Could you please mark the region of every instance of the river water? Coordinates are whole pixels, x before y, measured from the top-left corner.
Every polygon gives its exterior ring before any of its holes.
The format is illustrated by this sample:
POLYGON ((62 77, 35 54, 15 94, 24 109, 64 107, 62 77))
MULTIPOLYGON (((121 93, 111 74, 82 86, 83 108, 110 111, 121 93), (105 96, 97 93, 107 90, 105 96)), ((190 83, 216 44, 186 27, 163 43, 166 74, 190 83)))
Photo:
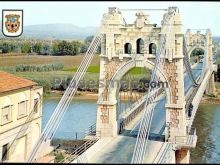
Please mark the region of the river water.
POLYGON ((191 150, 191 159, 192 163, 219 163, 220 161, 220 105, 200 105, 195 118, 193 126, 196 127, 197 135, 198 137, 197 144, 196 148, 191 150))
MULTIPOLYGON (((83 101, 78 100, 76 101, 72 101, 63 118, 54 136, 54 138, 65 139, 76 139, 77 135, 77 139, 81 138, 85 135, 84 134, 89 128, 92 125, 96 122, 96 105, 97 107, 96 101, 89 101, 91 100, 83 101)), ((42 129, 45 127, 46 123, 49 119, 57 105, 59 101, 60 100, 54 99, 44 99, 43 106, 43 114, 42 125, 42 129)))
MULTIPOLYGON (((220 105, 200 105, 198 110, 196 116, 193 126, 196 127, 197 134, 198 136, 198 140, 196 148, 191 150, 191 163, 220 163, 220 105)), ((84 132, 93 124, 96 122, 96 112, 97 106, 95 100, 90 100, 84 101, 78 100, 76 101, 72 101, 69 108, 64 116, 58 129, 54 137, 55 138, 68 139, 72 139, 81 138, 84 136, 84 132)), ((43 106, 43 118, 42 125, 44 129, 46 123, 49 119, 57 104, 59 100, 55 99, 44 99, 43 106)))

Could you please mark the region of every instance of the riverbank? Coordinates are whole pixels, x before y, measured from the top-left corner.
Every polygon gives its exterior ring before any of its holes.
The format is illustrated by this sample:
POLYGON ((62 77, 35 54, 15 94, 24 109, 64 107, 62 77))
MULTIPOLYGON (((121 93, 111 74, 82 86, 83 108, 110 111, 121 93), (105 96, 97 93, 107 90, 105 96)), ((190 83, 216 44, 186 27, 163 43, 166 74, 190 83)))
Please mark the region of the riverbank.
MULTIPOLYGON (((77 92, 74 98, 76 100, 98 100, 98 93, 85 91, 77 91, 77 92)), ((59 99, 63 96, 64 92, 65 91, 61 91, 53 90, 49 93, 45 94, 44 98, 49 99, 59 99)), ((124 92, 120 92, 122 97, 121 96, 121 100, 129 100, 129 98, 126 91, 124 94, 124 92)), ((133 98, 140 98, 143 94, 144 93, 140 93, 134 92, 131 94, 133 94, 133 98)))
POLYGON ((216 88, 216 92, 215 95, 207 95, 205 94, 202 99, 200 103, 201 104, 220 104, 220 86, 219 82, 216 82, 215 84, 216 88))
MULTIPOLYGON (((207 95, 205 94, 202 99, 200 103, 201 104, 220 104, 220 86, 218 82, 216 82, 216 94, 214 95, 207 95)), ((98 100, 98 93, 86 91, 77 91, 77 92, 74 98, 76 100, 98 100)), ((46 98, 53 99, 59 99, 63 96, 64 92, 64 91, 53 90, 49 92, 51 93, 46 93, 44 97, 46 98)), ((127 100, 129 99, 127 95, 127 92, 125 95, 122 91, 121 94, 124 97, 120 98, 123 100, 127 100)), ((133 96, 136 97, 140 97, 141 94, 142 96, 142 93, 133 93, 133 96)))
MULTIPOLYGON (((91 92, 85 91, 86 92, 77 91, 76 95, 75 95, 74 99, 79 100, 97 100, 98 96, 98 93, 91 92)), ((51 91, 49 92, 51 93, 46 93, 44 96, 44 98, 49 99, 59 99, 63 96, 64 92, 64 91, 53 90, 51 91)))
POLYGON ((206 96, 204 97, 203 97, 200 103, 201 104, 220 104, 220 97, 212 97, 206 96))

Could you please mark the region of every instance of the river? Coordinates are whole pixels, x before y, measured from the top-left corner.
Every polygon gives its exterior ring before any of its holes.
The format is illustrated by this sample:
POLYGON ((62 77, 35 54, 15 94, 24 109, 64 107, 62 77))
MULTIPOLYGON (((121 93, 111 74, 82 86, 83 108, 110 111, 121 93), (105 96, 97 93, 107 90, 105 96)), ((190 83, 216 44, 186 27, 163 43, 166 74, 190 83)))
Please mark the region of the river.
MULTIPOLYGON (((97 106, 96 101, 89 101, 91 100, 84 101, 79 100, 75 101, 72 101, 63 118, 54 136, 54 138, 65 139, 73 139, 80 138, 84 136, 85 131, 89 129, 89 127, 95 123, 96 121, 96 108, 97 106)), ((44 128, 46 124, 46 123, 49 119, 57 105, 59 100, 55 99, 44 99, 43 106, 43 111, 42 128, 44 128)))
POLYGON ((205 104, 207 105, 200 105, 195 118, 193 125, 196 128, 198 139, 196 148, 191 150, 191 159, 192 163, 219 163, 220 161, 220 105, 211 105, 205 104))
MULTIPOLYGON (((191 163, 216 163, 220 162, 220 105, 200 105, 198 110, 196 116, 193 127, 196 127, 197 134, 198 136, 198 140, 196 148, 191 150, 191 163)), ((83 137, 86 129, 87 131, 89 127, 96 122, 96 110, 97 106, 95 100, 89 100, 85 101, 81 100, 76 101, 72 101, 69 108, 64 116, 58 129, 54 137, 64 139, 76 139, 76 132, 77 134, 77 138, 83 137)), ((46 123, 49 119, 59 100, 55 99, 44 99, 43 106, 43 118, 42 125, 44 129, 46 123)))

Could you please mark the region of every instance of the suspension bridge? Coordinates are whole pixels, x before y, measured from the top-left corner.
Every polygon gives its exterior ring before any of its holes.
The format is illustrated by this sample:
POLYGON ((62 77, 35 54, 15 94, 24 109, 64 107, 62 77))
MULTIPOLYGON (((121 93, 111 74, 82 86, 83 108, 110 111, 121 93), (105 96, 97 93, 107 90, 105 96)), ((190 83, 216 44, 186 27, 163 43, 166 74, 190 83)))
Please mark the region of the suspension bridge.
POLYGON ((195 148, 197 141, 196 128, 192 127, 193 122, 200 102, 204 93, 215 94, 214 77, 216 66, 213 62, 212 53, 212 35, 210 29, 199 29, 195 32, 189 29, 185 34, 183 31, 183 26, 179 9, 176 7, 170 7, 166 9, 121 9, 114 7, 110 7, 107 13, 104 13, 101 24, 88 49, 83 60, 78 68, 60 101, 29 156, 27 162, 38 162, 38 158, 42 156, 42 151, 52 139, 71 101, 77 90, 80 81, 85 74, 88 67, 96 52, 97 48, 101 45, 100 63, 100 79, 103 85, 99 87, 97 106, 97 116, 96 123, 87 136, 89 140, 77 149, 60 161, 60 163, 135 163, 190 163, 190 149, 195 148), (122 80, 130 81, 136 78, 128 72, 135 67, 140 67, 150 71, 149 86, 146 90, 138 91, 133 85, 128 85, 125 91, 122 91, 122 80), (149 20, 149 15, 143 13, 142 10, 152 10, 164 12, 160 28, 153 24, 149 20), (204 58, 202 63, 198 62, 193 64, 190 56, 193 51, 198 48, 204 50, 204 58), (136 13, 136 19, 133 24, 127 24, 121 12, 130 10, 140 11, 136 13), (161 86, 156 87, 150 84, 163 82, 161 86), (129 101, 123 101, 123 97, 127 97, 129 101))

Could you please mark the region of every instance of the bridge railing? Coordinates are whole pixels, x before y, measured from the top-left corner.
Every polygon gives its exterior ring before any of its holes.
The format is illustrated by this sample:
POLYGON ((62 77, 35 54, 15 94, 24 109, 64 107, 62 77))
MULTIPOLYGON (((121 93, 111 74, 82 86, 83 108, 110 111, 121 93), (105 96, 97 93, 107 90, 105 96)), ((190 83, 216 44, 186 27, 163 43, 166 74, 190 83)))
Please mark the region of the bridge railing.
POLYGON ((65 163, 69 162, 70 163, 84 152, 89 148, 95 143, 98 141, 98 138, 94 136, 94 137, 86 142, 74 151, 68 156, 59 162, 60 163, 65 163))
MULTIPOLYGON (((143 110, 146 102, 144 100, 137 108, 132 111, 133 110, 129 110, 131 111, 129 115, 128 115, 123 119, 122 120, 120 123, 119 130, 119 135, 131 121, 143 110)), ((161 87, 159 90, 158 88, 158 94, 156 95, 160 95, 163 91, 163 90, 161 87)))
POLYGON ((144 103, 146 102, 143 102, 140 106, 131 113, 128 117, 121 121, 119 130, 119 134, 123 131, 126 126, 136 117, 139 112, 143 110, 145 104, 144 103))
POLYGON ((197 140, 196 129, 197 128, 192 127, 189 133, 187 134, 189 135, 183 136, 176 136, 175 139, 175 143, 177 148, 185 147, 188 148, 195 148, 197 140))
POLYGON ((163 164, 170 163, 173 157, 172 158, 173 147, 173 143, 169 142, 165 142, 162 146, 160 150, 155 158, 153 162, 153 164, 163 164))
MULTIPOLYGON (((100 139, 95 136, 94 136, 81 145, 76 149, 73 152, 65 151, 64 154, 67 155, 67 156, 63 158, 63 159, 56 163, 70 163, 81 155, 89 148, 99 140, 100 139)), ((53 163, 57 160, 55 158, 51 160, 47 163, 53 163)), ((35 161, 35 163, 41 163, 36 161, 35 161)))

